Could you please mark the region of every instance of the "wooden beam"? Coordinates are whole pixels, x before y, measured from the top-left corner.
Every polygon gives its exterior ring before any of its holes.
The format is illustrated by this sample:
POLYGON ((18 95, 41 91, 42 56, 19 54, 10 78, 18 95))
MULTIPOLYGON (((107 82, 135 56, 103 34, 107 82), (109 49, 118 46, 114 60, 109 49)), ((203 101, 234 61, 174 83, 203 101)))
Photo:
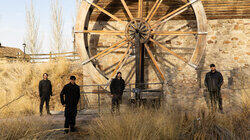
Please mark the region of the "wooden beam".
POLYGON ((142 18, 143 16, 143 0, 138 0, 138 18, 142 18))
POLYGON ((165 19, 166 19, 171 16, 177 13, 190 5, 197 1, 198 0, 191 0, 191 1, 180 7, 166 15, 159 19, 155 22, 152 24, 151 25, 152 29, 156 28, 158 26, 164 22, 161 22, 165 19))
POLYGON ((125 52, 117 65, 114 70, 110 77, 112 77, 110 79, 115 75, 118 69, 122 63, 124 59, 127 55, 128 52, 130 48, 130 46, 128 46, 125 52))
POLYGON ((108 48, 107 48, 101 52, 96 55, 92 57, 87 60, 86 60, 83 62, 82 63, 83 65, 98 57, 103 54, 107 51, 115 47, 125 41, 127 40, 125 39, 122 40, 114 44, 108 48))
MULTIPOLYGON (((128 49, 129 51, 130 52, 125 55, 125 58, 122 62, 120 59, 120 63, 121 62, 117 68, 117 70, 112 73, 104 89, 106 89, 108 86, 108 84, 109 86, 112 79, 112 76, 113 78, 117 71, 121 71, 120 70, 124 65, 129 57, 129 56, 132 52, 132 50, 128 49)), ((127 47, 130 48, 130 47, 131 46, 127 47)))
POLYGON ((147 17, 146 16, 146 21, 150 22, 152 19, 155 13, 158 9, 162 1, 163 0, 157 0, 154 5, 153 7, 150 11, 147 17))
POLYGON ((72 54, 79 54, 76 52, 67 52, 63 53, 59 53, 47 54, 25 54, 31 56, 36 56, 49 55, 59 55, 72 54))
POLYGON ((149 48, 149 46, 145 43, 144 45, 150 57, 153 62, 153 63, 160 74, 163 81, 165 81, 165 78, 158 65, 158 64, 151 51, 149 48))
POLYGON ((117 35, 125 35, 125 31, 117 31, 103 30, 84 30, 82 31, 77 31, 74 33, 83 33, 98 34, 102 34, 117 35))
POLYGON ((206 33, 199 33, 196 31, 185 31, 187 32, 179 31, 152 31, 151 34, 154 35, 187 35, 202 34, 208 34, 206 33))
POLYGON ((188 64, 188 61, 184 58, 180 56, 166 47, 154 40, 155 39, 150 38, 149 40, 158 46, 167 51, 171 54, 173 55, 184 62, 188 64))
POLYGON ((134 18, 127 5, 125 1, 123 0, 121 0, 122 3, 126 11, 130 18, 130 20, 133 20, 134 18))
POLYGON ((98 59, 116 50, 120 48, 129 42, 127 41, 126 41, 123 43, 118 45, 117 47, 110 49, 106 52, 96 57, 96 59, 98 59))
POLYGON ((121 23, 126 25, 127 23, 118 18, 109 12, 102 8, 96 4, 92 2, 91 2, 88 0, 84 0, 84 1, 93 6, 99 10, 112 18, 117 21, 121 23))

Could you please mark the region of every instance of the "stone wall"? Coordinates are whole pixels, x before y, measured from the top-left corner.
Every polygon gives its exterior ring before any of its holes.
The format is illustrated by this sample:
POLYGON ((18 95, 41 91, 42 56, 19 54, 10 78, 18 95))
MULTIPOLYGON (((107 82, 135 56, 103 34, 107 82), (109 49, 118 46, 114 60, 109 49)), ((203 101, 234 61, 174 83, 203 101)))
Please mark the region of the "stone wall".
MULTIPOLYGON (((203 88, 204 74, 209 71, 209 64, 214 63, 219 71, 223 74, 225 82, 224 83, 223 88, 227 88, 231 86, 234 72, 238 69, 244 69, 245 75, 250 75, 249 71, 250 57, 250 19, 224 19, 222 20, 208 20, 208 26, 209 24, 207 39, 207 46, 206 51, 198 69, 194 69, 156 46, 152 46, 152 50, 167 80, 167 84, 171 93, 184 93, 182 94, 199 92, 200 88, 203 88)), ((189 59, 192 55, 196 41, 194 35, 190 36, 162 36, 154 37, 162 44, 164 44, 172 50, 184 58, 189 59)), ((108 35, 102 36, 92 35, 89 40, 89 44, 94 47, 90 48, 91 55, 93 55, 108 47, 121 39, 121 36, 114 36, 108 35)), ((96 67, 105 73, 108 78, 125 49, 121 49, 110 54, 95 62, 96 67)), ((172 20, 159 28, 159 30, 176 31, 176 30, 187 31, 196 31, 196 25, 195 21, 177 20, 172 20)), ((123 77, 127 83, 134 83, 134 77, 133 73, 134 67, 133 55, 128 60, 128 62, 121 71, 123 73, 123 77)), ((90 23, 90 29, 120 30, 124 30, 124 27, 113 21, 105 23, 90 23)), ((146 82, 160 82, 155 70, 149 57, 146 55, 146 82)), ((84 84, 94 84, 90 77, 84 77, 84 84)), ((157 88, 156 86, 151 88, 157 88)))

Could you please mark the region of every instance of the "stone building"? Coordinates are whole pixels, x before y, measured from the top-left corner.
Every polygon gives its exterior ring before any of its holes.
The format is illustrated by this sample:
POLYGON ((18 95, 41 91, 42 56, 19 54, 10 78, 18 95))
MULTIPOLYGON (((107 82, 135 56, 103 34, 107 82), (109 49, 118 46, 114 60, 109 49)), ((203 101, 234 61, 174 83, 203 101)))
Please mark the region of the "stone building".
MULTIPOLYGON (((163 51, 159 49, 154 49, 153 52, 156 59, 160 63, 160 68, 164 73, 167 78, 166 84, 171 92, 178 95, 199 93, 204 87, 203 83, 205 73, 209 71, 209 64, 214 63, 219 71, 223 74, 225 80, 223 85, 224 93, 233 91, 233 89, 244 88, 247 86, 239 87, 239 81, 242 81, 236 75, 241 75, 245 76, 245 84, 249 84, 250 44, 250 4, 248 0, 202 0, 203 5, 208 19, 208 31, 206 45, 206 50, 200 63, 198 68, 194 69, 163 51)), ((177 37, 161 37, 157 38, 166 44, 170 49, 186 59, 190 59, 195 41, 195 36, 179 36, 177 37)), ((190 8, 172 19, 162 26, 161 29, 174 31, 178 30, 185 31, 196 31, 196 23, 192 8, 190 8)), ((125 27, 113 20, 105 14, 101 13, 98 9, 94 8, 90 16, 90 21, 88 29, 124 30, 125 27)), ((88 50, 91 56, 104 49, 120 39, 120 36, 111 36, 107 35, 103 37, 95 35, 90 35, 88 50)), ((126 14, 121 2, 118 0, 100 0, 94 2, 122 20, 128 20, 129 16, 126 14)), ((116 51, 108 56, 103 57, 101 60, 95 61, 95 65, 98 70, 103 72, 108 75, 110 74, 114 64, 118 61, 122 54, 120 51, 116 51)), ((173 0, 171 1, 163 1, 152 20, 152 22, 183 5, 188 1, 184 0, 173 0)), ((159 82, 159 79, 154 69, 151 65, 150 58, 146 57, 145 71, 146 75, 146 82, 159 82)), ((127 83, 134 83, 131 69, 134 64, 130 63, 125 66, 121 71, 123 72, 127 83)), ((143 17, 146 17, 156 1, 148 0, 144 0, 143 17)), ((133 0, 125 0, 133 16, 137 15, 137 3, 133 0)), ((93 75, 84 78, 84 84, 102 84, 95 80, 93 75)))

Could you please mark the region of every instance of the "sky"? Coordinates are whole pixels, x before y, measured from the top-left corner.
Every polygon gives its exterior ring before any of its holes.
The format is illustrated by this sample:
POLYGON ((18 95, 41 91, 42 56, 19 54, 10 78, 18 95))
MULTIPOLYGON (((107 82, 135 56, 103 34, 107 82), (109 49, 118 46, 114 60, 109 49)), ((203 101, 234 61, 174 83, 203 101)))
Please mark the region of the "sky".
MULTIPOLYGON (((23 50, 23 45, 25 36, 26 28, 26 13, 25 8, 26 4, 29 8, 30 0, 0 0, 0 43, 4 46, 19 48, 23 50)), ((41 52, 47 53, 51 50, 49 50, 50 38, 52 37, 51 30, 51 25, 52 23, 50 11, 51 0, 33 0, 35 12, 39 20, 39 32, 40 38, 43 43, 41 52)), ((75 1, 77 0, 58 0, 60 5, 62 6, 63 12, 64 32, 64 36, 67 46, 65 50, 68 51, 72 51, 72 43, 73 39, 72 34, 72 28, 74 25, 74 19, 76 14, 75 10, 76 6, 75 1)))

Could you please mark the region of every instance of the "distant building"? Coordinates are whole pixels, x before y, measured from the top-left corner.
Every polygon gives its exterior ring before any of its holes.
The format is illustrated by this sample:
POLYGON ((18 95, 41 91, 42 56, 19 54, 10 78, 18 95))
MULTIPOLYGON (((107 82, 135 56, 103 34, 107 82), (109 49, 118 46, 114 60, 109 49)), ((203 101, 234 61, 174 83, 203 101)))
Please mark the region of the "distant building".
MULTIPOLYGON (((21 49, 17 48, 2 46, 0 42, 0 58, 14 59, 23 58, 24 58, 24 53, 21 49)), ((26 60, 29 60, 30 58, 30 56, 26 54, 25 56, 26 60)))

